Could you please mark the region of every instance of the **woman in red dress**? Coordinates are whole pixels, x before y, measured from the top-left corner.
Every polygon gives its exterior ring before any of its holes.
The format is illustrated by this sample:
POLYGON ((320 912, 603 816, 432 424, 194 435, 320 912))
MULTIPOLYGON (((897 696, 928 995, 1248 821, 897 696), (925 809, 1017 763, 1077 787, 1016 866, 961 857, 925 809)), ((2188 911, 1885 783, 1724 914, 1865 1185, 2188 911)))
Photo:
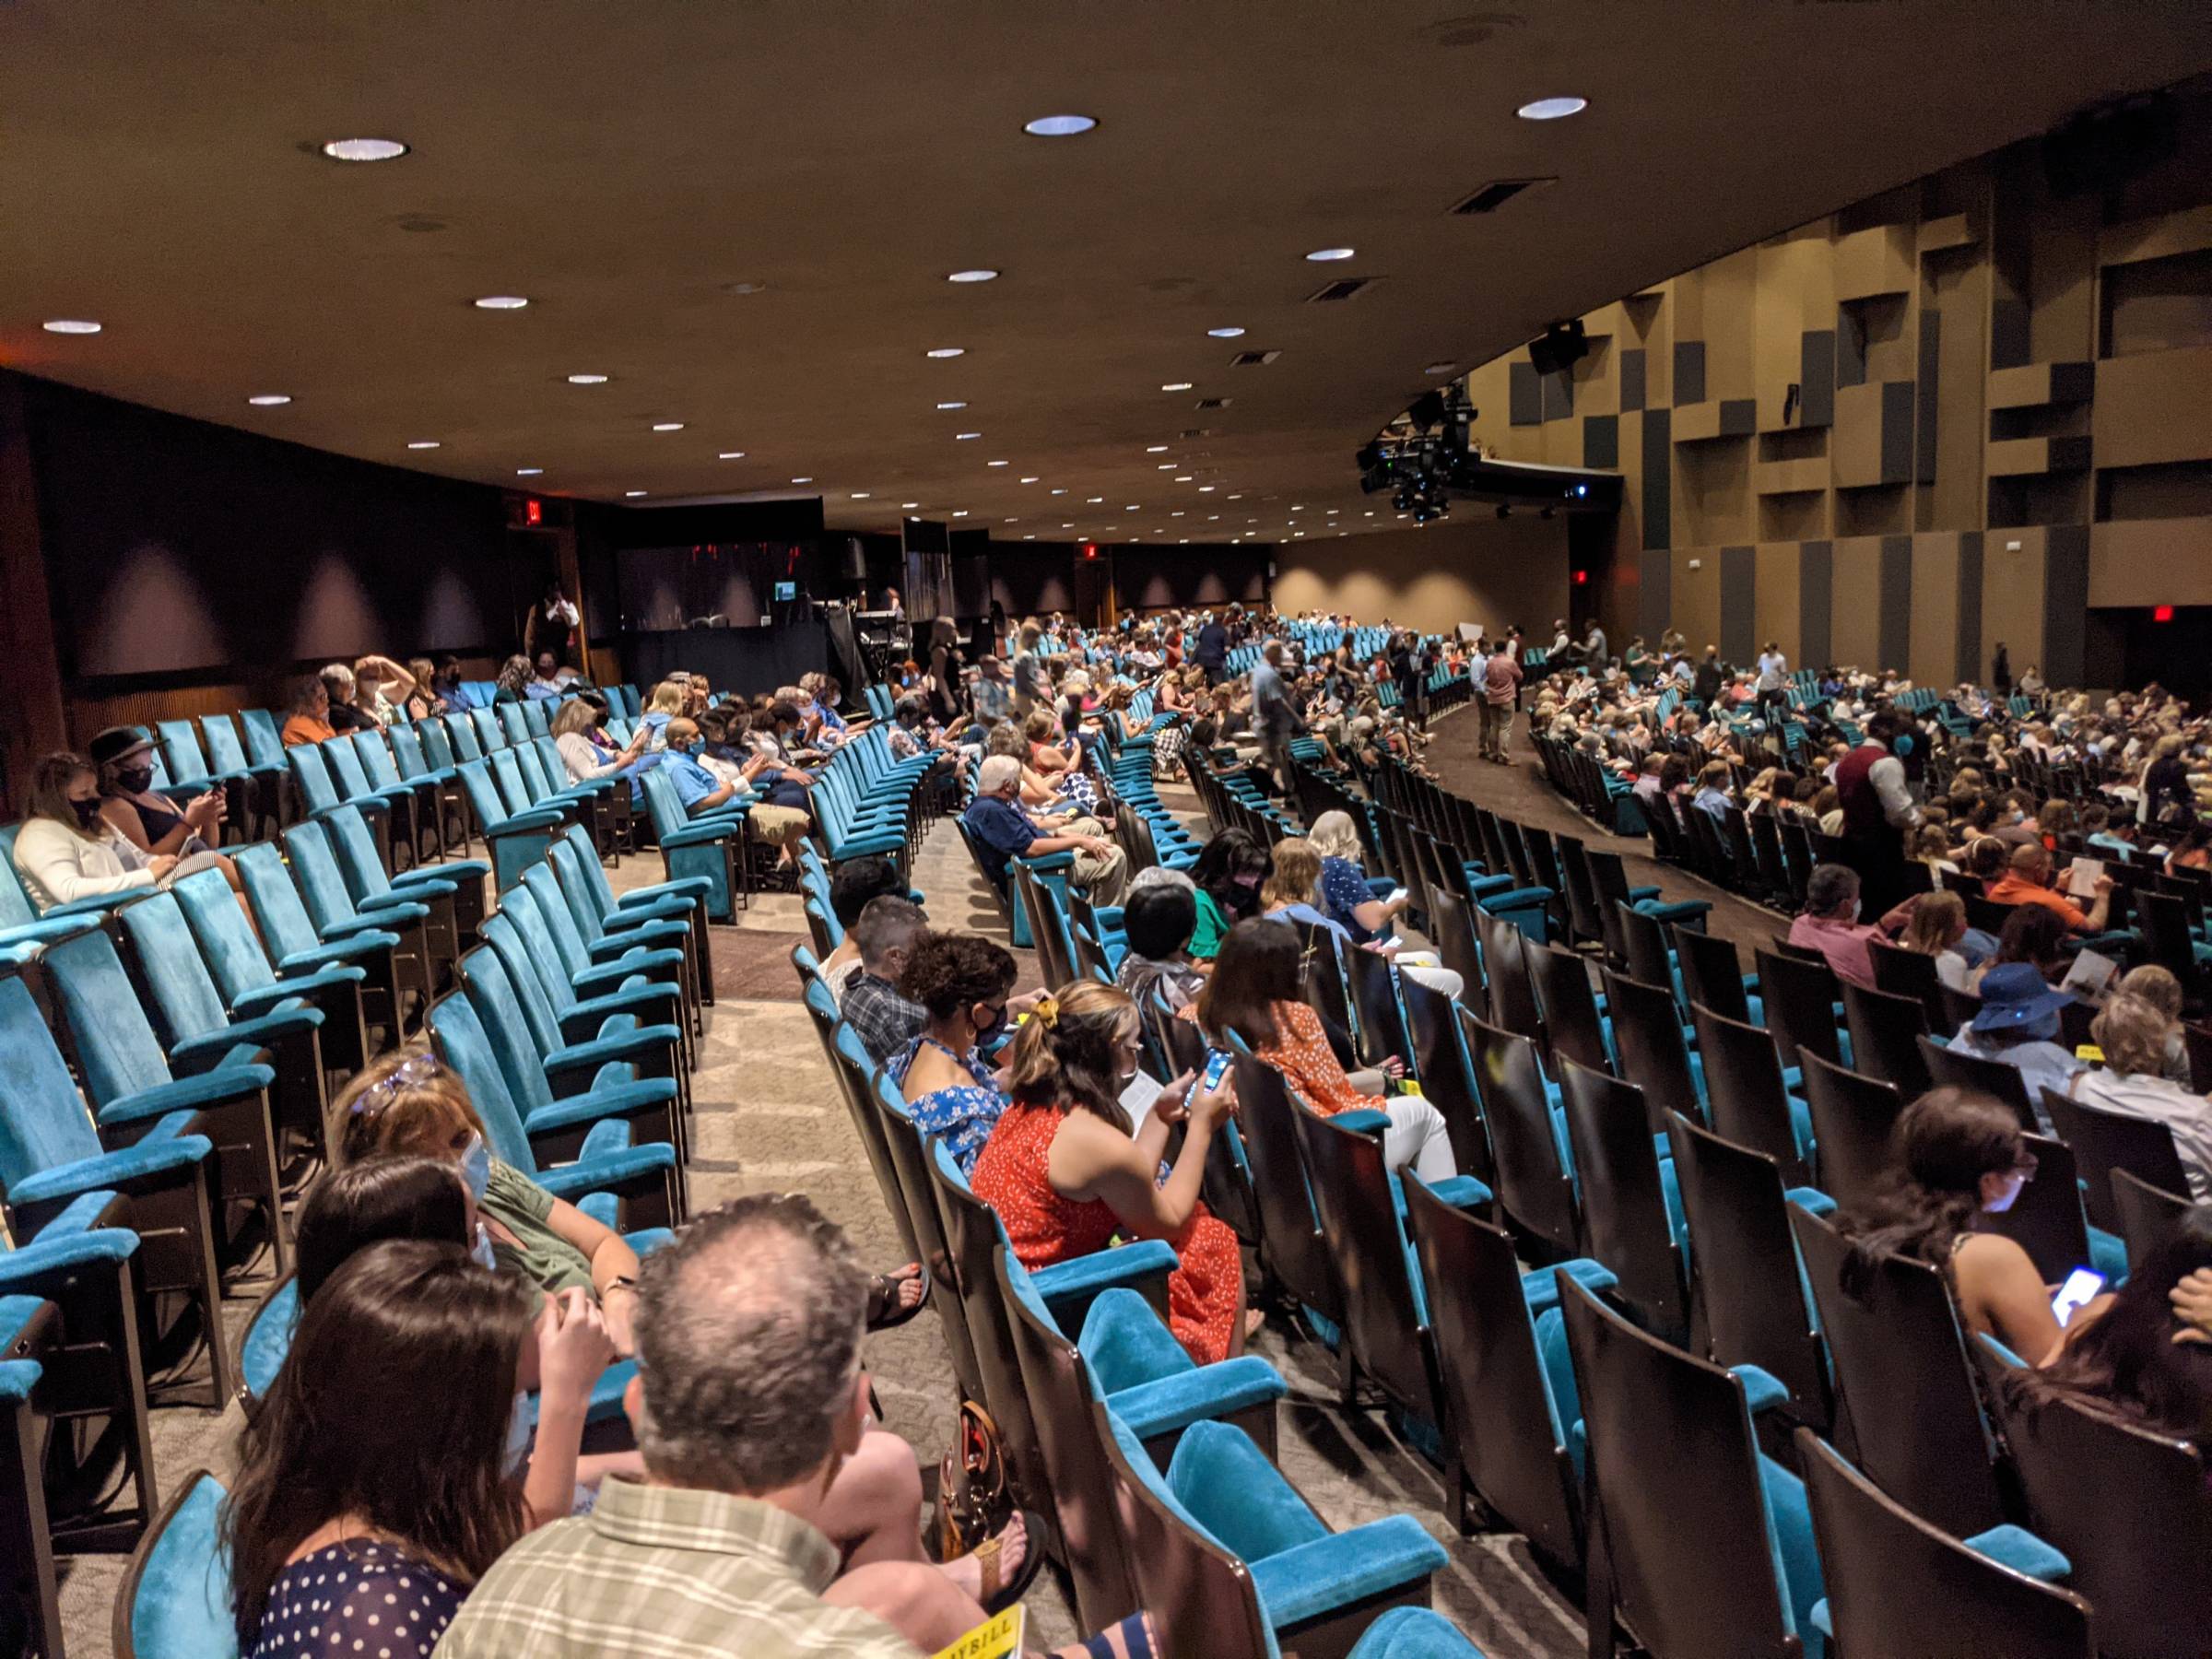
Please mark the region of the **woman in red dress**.
POLYGON ((1208 1212, 1198 1197, 1206 1153, 1216 1129, 1235 1110, 1232 1084, 1206 1092, 1188 1075, 1169 1086, 1136 1135, 1118 1098, 1138 1062, 1138 1016, 1134 1003, 1118 989, 1089 982, 1072 985, 1040 1004, 1011 1045, 1010 1100, 972 1168, 972 1190, 996 1209, 1018 1260, 1032 1269, 1095 1252, 1118 1233, 1167 1240, 1180 1261, 1170 1279, 1170 1327, 1196 1363, 1212 1363, 1241 1351, 1245 1334, 1241 1257, 1233 1231, 1208 1212), (1183 1149, 1164 1181, 1159 1175, 1169 1130, 1176 1122, 1188 1122, 1183 1149))

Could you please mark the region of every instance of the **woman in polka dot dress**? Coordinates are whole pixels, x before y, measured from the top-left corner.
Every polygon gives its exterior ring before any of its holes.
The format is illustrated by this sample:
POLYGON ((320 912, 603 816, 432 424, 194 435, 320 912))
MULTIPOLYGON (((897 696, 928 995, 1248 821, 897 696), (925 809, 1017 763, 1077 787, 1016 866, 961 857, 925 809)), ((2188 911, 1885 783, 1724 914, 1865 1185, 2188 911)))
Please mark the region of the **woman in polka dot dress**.
POLYGON ((527 1301, 519 1282, 473 1264, 459 1246, 406 1240, 374 1244, 353 1255, 308 1302, 275 1385, 241 1433, 238 1479, 222 1511, 240 1652, 253 1659, 311 1654, 365 1659, 427 1659, 474 1581, 527 1525, 522 1488, 507 1475, 506 1455, 518 1384, 517 1359, 532 1332, 527 1301))
POLYGON ((1118 989, 1085 982, 1040 1003, 1011 1045, 1009 1104, 976 1160, 972 1189, 997 1210, 1018 1260, 1032 1269, 1097 1251, 1117 1233, 1166 1240, 1175 1247, 1179 1262, 1170 1279, 1171 1329, 1195 1362, 1211 1363, 1241 1351, 1246 1333, 1240 1254, 1232 1230, 1207 1211, 1198 1196, 1208 1147, 1217 1128, 1235 1112, 1233 1085, 1205 1091, 1189 1075, 1169 1086, 1136 1135, 1118 1098, 1138 1065, 1138 1017, 1133 1001, 1118 989), (1171 1170, 1160 1162, 1170 1129, 1178 1121, 1188 1124, 1184 1145, 1171 1170))

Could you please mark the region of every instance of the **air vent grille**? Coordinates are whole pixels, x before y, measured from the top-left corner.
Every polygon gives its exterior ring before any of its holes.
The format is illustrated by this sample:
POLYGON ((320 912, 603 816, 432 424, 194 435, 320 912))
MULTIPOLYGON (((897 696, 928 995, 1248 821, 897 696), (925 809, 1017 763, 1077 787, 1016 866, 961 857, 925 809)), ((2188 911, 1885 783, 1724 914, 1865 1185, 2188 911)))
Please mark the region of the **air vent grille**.
POLYGON ((1198 401, 1195 406, 1201 410, 1216 410, 1225 408, 1230 406, 1231 399, 1225 397, 1207 397, 1198 401))
POLYGON ((1523 193, 1556 182, 1553 177, 1495 180, 1484 185, 1451 209, 1453 215, 1474 215, 1492 213, 1523 193))
POLYGON ((1372 278, 1349 277, 1329 282, 1309 296, 1308 302, 1330 302, 1347 300, 1371 286, 1372 278))
POLYGON ((1272 363, 1281 355, 1279 349, 1240 351, 1230 360, 1230 367, 1246 367, 1262 366, 1272 363))

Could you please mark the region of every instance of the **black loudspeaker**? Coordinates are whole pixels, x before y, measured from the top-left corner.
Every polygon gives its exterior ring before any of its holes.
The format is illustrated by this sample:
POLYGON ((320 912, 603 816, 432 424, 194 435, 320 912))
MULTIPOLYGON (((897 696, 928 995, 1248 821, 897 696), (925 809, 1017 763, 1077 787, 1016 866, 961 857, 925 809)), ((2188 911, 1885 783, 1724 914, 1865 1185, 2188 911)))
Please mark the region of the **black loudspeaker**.
POLYGON ((2047 187, 2054 199, 2113 191, 2174 157, 2178 147, 2175 110, 2171 100, 2161 93, 2150 93, 2107 107, 2082 112, 2042 138, 2041 158, 2047 187))
POLYGON ((1550 375, 1566 371, 1587 355, 1589 349, 1583 323, 1578 319, 1569 323, 1555 324, 1538 339, 1529 344, 1530 361, 1540 375, 1550 375))
POLYGON ((865 550, 862 537, 846 536, 839 571, 841 578, 848 582, 865 582, 867 576, 865 550))

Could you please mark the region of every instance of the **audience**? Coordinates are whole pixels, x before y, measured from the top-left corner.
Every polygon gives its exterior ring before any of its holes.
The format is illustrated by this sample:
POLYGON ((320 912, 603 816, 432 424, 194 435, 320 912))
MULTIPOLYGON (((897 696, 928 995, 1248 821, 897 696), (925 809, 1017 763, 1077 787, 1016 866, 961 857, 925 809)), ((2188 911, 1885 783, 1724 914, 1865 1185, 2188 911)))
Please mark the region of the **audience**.
POLYGON ((1971 989, 1971 968, 1958 947, 1969 932, 1965 906, 1959 895, 1946 891, 1936 891, 1922 896, 1912 906, 1910 919, 1898 943, 1904 950, 1934 958, 1939 982, 1963 994, 1971 989))
POLYGON ((910 889, 905 877, 892 860, 873 854, 848 859, 835 866, 830 875, 830 910, 843 935, 837 946, 817 966, 840 1003, 851 981, 862 969, 858 942, 853 931, 868 903, 879 895, 909 896, 910 889))
POLYGON ((912 955, 925 937, 925 918, 920 907, 902 896, 887 893, 873 899, 861 912, 851 932, 862 966, 846 986, 840 1010, 873 1061, 887 1065, 930 1026, 929 1011, 901 990, 912 955))
POLYGON ((1983 974, 1979 989, 1981 1006, 1952 1041, 1951 1046, 1964 1053, 2001 1062, 2020 1071, 2027 1096, 2047 1135, 2050 1130, 2041 1100, 2042 1088, 2066 1094, 2074 1075, 2083 1069, 2082 1063, 2058 1042, 2061 1008, 2074 1000, 2069 994, 2051 988, 2036 967, 2029 962, 2005 962, 1993 966, 1983 974))
POLYGON ((1197 891, 1187 876, 1157 868, 1139 877, 1124 904, 1123 918, 1126 948, 1116 973, 1116 982, 1142 1009, 1147 998, 1156 994, 1172 1014, 1190 1005, 1204 988, 1207 971, 1193 959, 1190 949, 1198 921, 1197 891), (1148 882, 1146 877, 1158 874, 1167 879, 1148 882))
POLYGON ((644 755, 650 736, 644 725, 635 726, 628 742, 618 747, 602 735, 609 714, 603 700, 596 704, 582 696, 564 701, 550 717, 549 729, 564 762, 568 781, 572 783, 611 777, 629 769, 644 755))
POLYGON ((1268 853, 1246 831, 1233 827, 1220 830, 1206 842, 1190 874, 1195 888, 1197 925, 1188 950, 1194 960, 1212 961, 1233 923, 1257 914, 1260 889, 1270 865, 1268 853))
POLYGON ((1839 978, 1869 989, 1876 988, 1870 947, 1910 922, 1915 903, 1912 899, 1901 902, 1873 925, 1858 923, 1861 886, 1858 873, 1841 864, 1817 865, 1807 880, 1806 907, 1793 922, 1787 936, 1790 946, 1818 951, 1839 978))
POLYGON ((2170 1131, 2189 1182, 2190 1196, 2201 1204, 2212 1198, 2212 1101, 2164 1075, 2169 1058, 2170 1018, 2148 1001, 2122 990, 2108 998, 2092 1021, 2091 1035, 2101 1053, 2101 1068, 2077 1072, 2071 1080, 2071 1097, 2087 1105, 2165 1124, 2170 1131))
POLYGON ((179 859, 174 853, 146 853, 123 835, 104 814, 96 771, 90 760, 65 751, 46 756, 34 768, 24 819, 13 846, 12 861, 31 903, 42 913, 56 906, 150 888, 178 870, 179 859))
MULTIPOLYGON (((939 1136, 963 1174, 967 1176, 1006 1106, 1006 1097, 984 1053, 1008 1030, 1010 994, 1017 976, 1016 961, 1005 948, 976 935, 919 932, 907 954, 899 981, 900 1001, 924 1009, 927 1025, 882 1062, 923 1135, 939 1136)), ((864 917, 863 927, 872 926, 876 909, 905 902, 884 898, 864 917)))
POLYGON ((1041 826, 1018 802, 1022 766, 1016 757, 994 754, 984 759, 979 771, 975 796, 961 820, 974 840, 991 879, 1003 890, 1011 891, 1007 863, 1012 858, 1036 859, 1065 851, 1074 853, 1073 876, 1098 906, 1118 905, 1127 881, 1127 856, 1096 819, 1070 815, 1054 816, 1041 826))

